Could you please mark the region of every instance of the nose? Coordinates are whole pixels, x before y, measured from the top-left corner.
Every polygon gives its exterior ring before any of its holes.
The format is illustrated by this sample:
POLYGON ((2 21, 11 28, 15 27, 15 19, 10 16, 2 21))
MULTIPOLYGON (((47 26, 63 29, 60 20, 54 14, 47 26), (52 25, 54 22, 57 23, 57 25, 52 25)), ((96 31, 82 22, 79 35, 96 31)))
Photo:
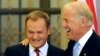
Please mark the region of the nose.
POLYGON ((63 20, 62 25, 63 28, 66 28, 67 27, 67 23, 63 20))
POLYGON ((39 38, 38 37, 38 34, 36 33, 34 34, 33 34, 32 38, 35 39, 39 38))

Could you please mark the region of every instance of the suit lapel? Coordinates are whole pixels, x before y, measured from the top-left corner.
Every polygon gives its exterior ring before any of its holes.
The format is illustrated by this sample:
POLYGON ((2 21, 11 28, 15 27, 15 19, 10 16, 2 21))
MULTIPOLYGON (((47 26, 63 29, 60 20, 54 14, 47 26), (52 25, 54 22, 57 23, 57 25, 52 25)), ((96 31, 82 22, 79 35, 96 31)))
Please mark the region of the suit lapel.
POLYGON ((68 47, 65 52, 66 52, 66 56, 72 56, 73 54, 73 46, 75 45, 75 41, 70 40, 68 44, 68 47))
POLYGON ((91 51, 93 48, 94 47, 90 47, 94 45, 96 41, 95 42, 96 38, 96 35, 94 31, 93 33, 89 39, 84 46, 80 54, 80 56, 87 56, 90 51, 91 53, 91 51))
POLYGON ((53 52, 52 50, 52 46, 49 44, 47 55, 48 56, 52 56, 53 52))

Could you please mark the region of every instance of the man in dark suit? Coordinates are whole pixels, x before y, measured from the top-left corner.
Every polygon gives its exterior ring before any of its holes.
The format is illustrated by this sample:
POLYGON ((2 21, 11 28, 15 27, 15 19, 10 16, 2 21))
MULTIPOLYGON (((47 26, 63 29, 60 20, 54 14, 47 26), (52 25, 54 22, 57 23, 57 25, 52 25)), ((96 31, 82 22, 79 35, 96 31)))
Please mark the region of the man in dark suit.
POLYGON ((66 50, 66 55, 71 56, 100 56, 100 38, 95 32, 92 27, 93 25, 93 16, 88 6, 87 5, 87 4, 80 2, 72 2, 70 3, 66 5, 65 4, 64 10, 63 23, 63 27, 66 31, 66 33, 68 37, 68 39, 70 39, 68 46, 68 48, 66 50))
POLYGON ((64 56, 64 51, 49 44, 47 42, 48 35, 50 34, 50 21, 49 17, 45 12, 39 11, 34 11, 30 13, 29 13, 27 17, 25 22, 26 34, 28 41, 29 39, 29 44, 25 46, 21 44, 15 45, 7 48, 5 52, 5 56, 64 56))

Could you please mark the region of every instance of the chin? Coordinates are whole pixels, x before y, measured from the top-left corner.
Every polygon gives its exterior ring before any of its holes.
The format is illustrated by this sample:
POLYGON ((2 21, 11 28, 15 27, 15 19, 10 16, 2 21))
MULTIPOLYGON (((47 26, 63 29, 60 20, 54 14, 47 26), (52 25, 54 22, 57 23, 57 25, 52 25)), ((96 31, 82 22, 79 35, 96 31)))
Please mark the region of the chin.
POLYGON ((35 48, 38 48, 42 45, 37 44, 33 44, 31 45, 35 48))
POLYGON ((34 48, 40 48, 40 46, 34 46, 34 48))
POLYGON ((69 40, 73 40, 73 38, 69 37, 68 38, 69 40))
POLYGON ((68 40, 71 40, 71 38, 68 38, 68 40))

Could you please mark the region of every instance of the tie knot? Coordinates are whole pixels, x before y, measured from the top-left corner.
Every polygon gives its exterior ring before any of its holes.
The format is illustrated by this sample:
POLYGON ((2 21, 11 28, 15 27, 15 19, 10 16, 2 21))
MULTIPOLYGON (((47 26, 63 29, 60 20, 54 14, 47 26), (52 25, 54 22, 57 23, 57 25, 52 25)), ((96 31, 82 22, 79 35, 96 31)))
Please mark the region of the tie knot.
POLYGON ((34 51, 35 51, 37 56, 39 56, 39 54, 40 50, 36 48, 34 51))
POLYGON ((80 43, 77 42, 74 46, 73 49, 73 56, 79 56, 80 52, 80 43))
POLYGON ((36 48, 34 51, 36 52, 40 52, 40 50, 36 48))
POLYGON ((80 43, 77 42, 76 45, 78 48, 80 45, 80 43))

